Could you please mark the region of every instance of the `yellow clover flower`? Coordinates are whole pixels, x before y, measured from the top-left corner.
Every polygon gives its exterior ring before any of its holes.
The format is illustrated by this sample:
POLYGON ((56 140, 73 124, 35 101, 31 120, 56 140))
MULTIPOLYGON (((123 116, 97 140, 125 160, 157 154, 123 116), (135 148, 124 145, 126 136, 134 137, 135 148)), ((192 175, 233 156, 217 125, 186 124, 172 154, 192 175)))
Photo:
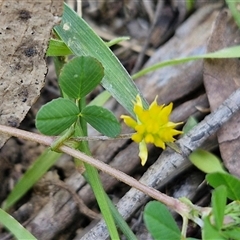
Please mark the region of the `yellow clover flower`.
POLYGON ((139 143, 139 156, 141 160, 141 164, 143 165, 146 163, 148 155, 147 147, 146 143, 152 143, 156 146, 164 149, 166 148, 165 143, 170 142, 174 142, 174 136, 182 133, 183 132, 175 129, 173 129, 177 126, 183 123, 174 123, 169 121, 169 116, 172 110, 173 105, 171 102, 168 106, 162 105, 157 105, 157 96, 148 109, 143 109, 142 100, 138 94, 136 98, 136 102, 134 105, 134 113, 136 114, 137 122, 129 116, 123 115, 121 117, 124 121, 126 125, 132 128, 137 132, 132 135, 132 140, 139 143))

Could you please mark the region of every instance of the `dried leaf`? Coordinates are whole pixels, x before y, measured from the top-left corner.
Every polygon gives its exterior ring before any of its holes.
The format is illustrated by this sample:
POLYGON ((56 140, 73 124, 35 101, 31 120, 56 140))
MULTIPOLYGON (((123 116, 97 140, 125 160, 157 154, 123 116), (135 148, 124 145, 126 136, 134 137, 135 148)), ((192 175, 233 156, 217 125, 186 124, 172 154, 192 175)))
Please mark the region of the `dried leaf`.
MULTIPOLYGON (((45 74, 47 73, 47 69, 44 57, 46 52, 51 30, 55 24, 59 23, 63 8, 63 1, 57 0, 27 0, 23 1, 19 0, 15 1, 0 0, 0 10, 1 14, 0 23, 0 83, 0 124, 17 127, 26 115, 32 105, 37 99, 44 84, 45 74)), ((1 148, 5 142, 10 137, 1 135, 0 144, 1 148)))
MULTIPOLYGON (((240 64, 238 59, 213 59, 204 61, 204 82, 211 109, 214 110, 233 92, 240 87, 240 64)), ((218 133, 218 139, 222 158, 226 166, 231 173, 240 177, 240 151, 239 147, 240 133, 240 125, 238 120, 240 116, 238 112, 229 122, 222 127, 218 133)), ((208 52, 219 50, 223 48, 233 46, 239 44, 240 36, 238 28, 231 16, 225 9, 219 15, 216 20, 208 46, 208 52)))

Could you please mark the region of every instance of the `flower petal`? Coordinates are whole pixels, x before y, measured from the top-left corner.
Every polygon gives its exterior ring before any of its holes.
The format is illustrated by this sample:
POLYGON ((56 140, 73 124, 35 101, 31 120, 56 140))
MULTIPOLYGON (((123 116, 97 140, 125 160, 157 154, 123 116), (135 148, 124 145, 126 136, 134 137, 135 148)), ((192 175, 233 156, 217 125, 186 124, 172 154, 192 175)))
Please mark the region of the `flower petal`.
POLYGON ((142 141, 143 137, 144 136, 138 133, 134 133, 131 138, 134 142, 139 143, 142 141))
POLYGON ((144 166, 147 160, 148 156, 148 152, 147 147, 145 141, 143 141, 139 143, 139 156, 141 160, 141 165, 144 166))
POLYGON ((158 136, 155 136, 155 140, 154 143, 156 147, 161 147, 159 148, 165 149, 165 144, 163 140, 158 136))
POLYGON ((171 103, 167 106, 163 107, 161 111, 158 115, 158 117, 162 124, 164 124, 168 123, 169 119, 169 116, 172 110, 173 104, 171 103))
POLYGON ((157 97, 158 97, 157 95, 154 101, 153 101, 149 108, 149 110, 151 117, 156 118, 157 118, 158 115, 161 111, 164 106, 165 105, 158 105, 157 102, 157 97))
POLYGON ((137 124, 137 123, 134 119, 129 116, 125 115, 121 115, 120 118, 122 118, 127 126, 132 127, 130 128, 135 128, 137 124))
POLYGON ((134 108, 134 113, 136 114, 137 118, 141 117, 144 111, 142 107, 143 106, 136 105, 135 103, 134 108))
POLYGON ((146 138, 144 138, 146 143, 154 143, 154 138, 152 134, 148 134, 144 137, 146 138))
POLYGON ((136 126, 135 125, 135 129, 139 134, 143 135, 146 131, 146 127, 144 125, 140 124, 136 126))

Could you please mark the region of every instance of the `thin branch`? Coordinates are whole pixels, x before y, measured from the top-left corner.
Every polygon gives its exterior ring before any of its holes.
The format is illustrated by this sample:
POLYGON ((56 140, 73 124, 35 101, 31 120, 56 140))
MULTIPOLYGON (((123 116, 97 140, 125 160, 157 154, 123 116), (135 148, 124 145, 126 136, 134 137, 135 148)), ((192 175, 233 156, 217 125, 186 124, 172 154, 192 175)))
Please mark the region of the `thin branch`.
MULTIPOLYGON (((180 214, 184 214, 189 211, 189 207, 184 204, 178 200, 161 193, 155 189, 147 186, 138 181, 125 173, 111 167, 103 162, 86 155, 83 153, 77 150, 64 145, 62 145, 57 149, 72 156, 79 159, 86 163, 91 165, 100 170, 114 177, 130 186, 139 190, 143 192, 153 198, 163 203, 180 214)), ((0 125, 0 132, 24 139, 34 141, 44 145, 51 146, 54 142, 55 138, 41 135, 39 134, 33 133, 18 129, 6 126, 0 125)))
POLYGON ((70 138, 76 141, 108 141, 117 140, 130 139, 132 137, 132 133, 130 134, 122 134, 114 138, 109 137, 105 136, 92 136, 80 137, 76 137, 70 138))

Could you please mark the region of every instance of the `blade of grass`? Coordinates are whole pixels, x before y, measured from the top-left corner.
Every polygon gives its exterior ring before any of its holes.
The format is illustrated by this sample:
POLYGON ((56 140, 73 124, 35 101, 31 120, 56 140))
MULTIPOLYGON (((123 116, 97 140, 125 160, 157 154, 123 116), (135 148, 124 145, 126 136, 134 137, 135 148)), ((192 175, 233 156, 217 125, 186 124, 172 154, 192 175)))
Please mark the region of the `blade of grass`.
POLYGON ((63 41, 56 39, 50 39, 49 44, 49 46, 47 50, 46 56, 66 56, 72 54, 72 52, 70 50, 63 41))
POLYGON ((33 164, 27 171, 15 186, 4 202, 2 208, 5 210, 9 209, 14 204, 35 184, 60 157, 61 153, 54 152, 47 149, 41 156, 37 158, 35 162, 33 164))
POLYGON ((239 7, 240 1, 238 0, 226 0, 226 2, 232 14, 232 15, 234 18, 238 26, 239 28, 240 26, 240 16, 239 7))
POLYGON ((124 219, 120 214, 115 206, 106 194, 106 197, 110 208, 113 215, 115 221, 117 225, 122 232, 128 240, 137 240, 137 238, 134 234, 131 229, 128 225, 124 219))
POLYGON ((17 239, 38 240, 36 238, 26 229, 17 221, 10 215, 4 211, 5 210, 0 209, 0 223, 10 231, 16 238, 17 239))
POLYGON ((175 65, 185 63, 190 61, 197 60, 205 58, 205 59, 222 58, 236 58, 240 57, 240 46, 236 46, 227 48, 211 53, 203 54, 203 55, 184 57, 186 58, 178 58, 161 62, 158 63, 144 69, 138 72, 131 77, 134 79, 136 79, 151 72, 163 67, 175 65))
MULTIPOLYGON (((84 166, 85 166, 87 179, 93 191, 104 219, 106 223, 111 239, 119 239, 119 238, 116 226, 114 221, 113 216, 106 197, 106 194, 102 185, 97 169, 89 164, 85 163, 84 166)), ((87 155, 91 155, 90 148, 89 150, 88 144, 86 141, 82 141, 78 149, 82 151, 87 155)), ((81 127, 78 123, 75 128, 75 135, 79 136, 83 136, 84 135, 81 127)))
POLYGON ((110 47, 123 41, 128 40, 131 38, 129 37, 120 37, 116 38, 110 41, 105 43, 108 47, 110 47))

